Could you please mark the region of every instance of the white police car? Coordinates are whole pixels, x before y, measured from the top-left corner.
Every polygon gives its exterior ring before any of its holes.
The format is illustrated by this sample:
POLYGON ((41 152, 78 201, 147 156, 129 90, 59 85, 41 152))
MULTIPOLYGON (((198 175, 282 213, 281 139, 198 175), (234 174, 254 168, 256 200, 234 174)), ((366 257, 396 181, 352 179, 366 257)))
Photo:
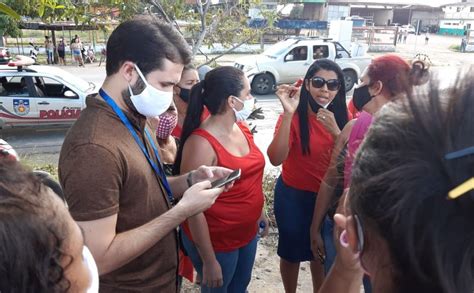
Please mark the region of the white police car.
POLYGON ((23 126, 60 125, 70 125, 79 117, 81 110, 85 108, 85 100, 88 95, 95 95, 97 92, 96 86, 57 67, 36 65, 29 66, 31 58, 27 58, 10 62, 9 65, 0 65, 0 128, 23 126))

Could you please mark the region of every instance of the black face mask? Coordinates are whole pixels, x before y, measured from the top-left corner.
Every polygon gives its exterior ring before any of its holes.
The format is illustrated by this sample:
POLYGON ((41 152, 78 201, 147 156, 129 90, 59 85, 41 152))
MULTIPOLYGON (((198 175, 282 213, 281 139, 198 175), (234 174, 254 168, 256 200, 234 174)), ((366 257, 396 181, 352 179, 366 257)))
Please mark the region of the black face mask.
POLYGON ((182 88, 178 86, 179 90, 180 88, 180 92, 179 96, 185 103, 189 103, 190 95, 191 90, 190 89, 182 88))
MULTIPOLYGON (((324 108, 324 107, 317 103, 313 98, 309 97, 308 101, 312 111, 316 114, 317 113, 319 109, 324 108)), ((333 112, 332 109, 333 102, 331 102, 327 107, 326 109, 332 112, 333 112)))
POLYGON ((371 101, 371 99, 375 96, 370 95, 368 85, 366 85, 355 89, 353 95, 353 103, 355 107, 358 111, 362 111, 363 107, 369 102, 371 101))

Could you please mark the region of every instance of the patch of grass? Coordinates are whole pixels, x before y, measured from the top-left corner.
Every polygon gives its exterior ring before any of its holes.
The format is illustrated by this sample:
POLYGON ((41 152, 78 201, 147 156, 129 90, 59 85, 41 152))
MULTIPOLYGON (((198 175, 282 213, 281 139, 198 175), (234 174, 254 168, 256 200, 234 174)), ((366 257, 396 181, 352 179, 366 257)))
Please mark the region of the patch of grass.
POLYGON ((264 209, 267 216, 269 220, 271 228, 276 226, 276 224, 274 212, 274 190, 276 183, 277 180, 279 176, 279 172, 275 171, 270 171, 264 174, 263 183, 263 191, 265 200, 265 204, 264 209))
POLYGON ((449 48, 450 50, 456 52, 460 52, 461 50, 461 46, 459 45, 451 45, 449 48))
POLYGON ((56 165, 52 164, 42 164, 34 163, 30 161, 24 159, 20 161, 22 162, 22 164, 27 168, 31 170, 44 171, 49 173, 54 179, 58 181, 58 168, 56 165))

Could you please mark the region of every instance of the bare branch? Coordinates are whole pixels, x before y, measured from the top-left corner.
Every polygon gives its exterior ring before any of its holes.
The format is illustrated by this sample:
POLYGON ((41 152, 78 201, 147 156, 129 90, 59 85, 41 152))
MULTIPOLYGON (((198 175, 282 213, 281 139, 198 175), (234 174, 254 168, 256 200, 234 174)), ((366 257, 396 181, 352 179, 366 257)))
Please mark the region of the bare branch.
POLYGON ((203 7, 201 1, 199 0, 195 0, 197 1, 200 15, 201 25, 201 30, 199 36, 192 49, 192 56, 194 57, 197 53, 201 46, 207 33, 206 14, 209 8, 211 1, 207 1, 205 5, 205 7, 203 7))

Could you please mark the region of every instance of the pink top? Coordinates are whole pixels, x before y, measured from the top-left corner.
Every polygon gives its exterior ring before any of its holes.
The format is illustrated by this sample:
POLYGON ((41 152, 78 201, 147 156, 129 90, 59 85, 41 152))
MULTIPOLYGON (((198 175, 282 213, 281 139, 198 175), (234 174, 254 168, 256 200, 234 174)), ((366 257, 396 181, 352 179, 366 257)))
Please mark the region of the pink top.
POLYGON ((346 188, 350 185, 351 177, 353 162, 355 155, 367 132, 369 127, 372 123, 373 119, 372 115, 366 112, 361 112, 361 113, 354 125, 351 132, 348 142, 348 153, 345 160, 344 177, 344 188, 346 188))

